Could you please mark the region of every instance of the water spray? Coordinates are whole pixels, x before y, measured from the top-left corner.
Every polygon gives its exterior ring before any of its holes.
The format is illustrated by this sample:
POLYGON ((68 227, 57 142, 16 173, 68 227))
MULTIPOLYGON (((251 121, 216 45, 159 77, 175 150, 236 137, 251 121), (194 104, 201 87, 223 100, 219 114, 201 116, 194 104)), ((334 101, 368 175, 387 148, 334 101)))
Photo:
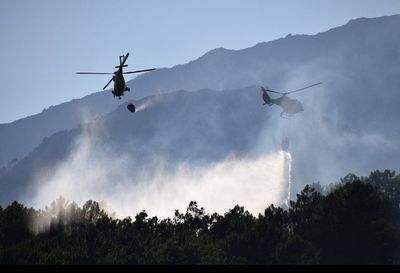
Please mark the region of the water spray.
POLYGON ((286 151, 283 151, 284 155, 284 170, 286 181, 288 182, 287 185, 287 195, 285 201, 286 206, 289 206, 291 189, 292 177, 292 158, 290 152, 286 151))

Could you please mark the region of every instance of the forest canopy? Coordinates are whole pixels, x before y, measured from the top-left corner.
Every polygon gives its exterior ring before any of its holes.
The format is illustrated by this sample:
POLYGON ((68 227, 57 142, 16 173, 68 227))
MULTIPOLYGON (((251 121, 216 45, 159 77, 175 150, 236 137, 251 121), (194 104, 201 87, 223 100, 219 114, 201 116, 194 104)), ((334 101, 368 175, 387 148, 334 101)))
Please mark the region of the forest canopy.
POLYGON ((266 208, 263 214, 253 215, 238 204, 223 215, 208 213, 194 201, 190 202, 185 212, 176 211, 173 218, 160 219, 148 216, 146 211, 139 212, 134 218, 117 219, 100 208, 99 202, 89 200, 81 207, 60 197, 44 210, 28 208, 16 201, 4 208, 0 207, 0 264, 7 264, 398 264, 400 260, 399 244, 400 226, 400 176, 393 171, 373 171, 368 177, 359 177, 350 173, 338 183, 333 183, 326 187, 316 183, 306 186, 287 207, 277 207, 273 205, 266 208))

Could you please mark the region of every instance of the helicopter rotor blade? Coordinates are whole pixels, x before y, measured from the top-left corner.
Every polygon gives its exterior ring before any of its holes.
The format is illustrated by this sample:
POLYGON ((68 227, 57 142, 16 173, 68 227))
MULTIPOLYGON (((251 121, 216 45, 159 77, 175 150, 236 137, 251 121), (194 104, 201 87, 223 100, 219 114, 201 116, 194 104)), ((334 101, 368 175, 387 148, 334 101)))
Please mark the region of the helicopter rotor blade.
POLYGON ((267 89, 265 90, 268 92, 276 93, 280 94, 285 95, 286 93, 275 91, 267 89))
POLYGON ((113 81, 114 78, 111 78, 107 84, 103 87, 103 90, 105 90, 109 84, 113 81))
POLYGON ((322 82, 318 82, 320 83, 313 84, 299 89, 287 92, 284 94, 288 94, 301 91, 317 85, 322 84, 322 82))
POLYGON ((123 72, 123 74, 130 74, 143 72, 152 71, 156 69, 154 68, 150 69, 139 70, 133 71, 123 72))
POLYGON ((286 93, 275 91, 268 89, 264 88, 262 89, 268 92, 276 93, 284 95, 285 93, 286 95, 286 93))
POLYGON ((121 63, 120 66, 124 66, 125 63, 129 55, 129 51, 124 57, 124 58, 121 63))
POLYGON ((109 73, 95 72, 76 72, 76 74, 93 74, 104 75, 115 74, 113 73, 109 73))
POLYGON ((127 55, 121 55, 119 61, 120 59, 120 64, 114 67, 119 69, 121 69, 119 68, 126 67, 129 65, 125 65, 125 63, 129 55, 129 53, 125 54, 127 55), (124 58, 121 62, 121 57, 125 57, 124 58))

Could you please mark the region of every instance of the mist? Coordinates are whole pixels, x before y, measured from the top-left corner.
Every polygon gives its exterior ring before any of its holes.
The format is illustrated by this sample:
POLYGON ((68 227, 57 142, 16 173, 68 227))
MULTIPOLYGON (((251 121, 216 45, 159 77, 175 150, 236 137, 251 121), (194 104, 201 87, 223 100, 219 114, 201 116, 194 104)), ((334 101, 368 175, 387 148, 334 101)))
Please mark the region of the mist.
POLYGON ((237 204, 243 206, 253 214, 263 213, 266 207, 272 204, 282 204, 286 201, 288 188, 286 175, 285 153, 281 151, 265 154, 255 157, 237 157, 231 154, 222 160, 207 165, 203 164, 198 166, 185 163, 180 163, 173 167, 165 162, 162 158, 147 163, 145 167, 135 168, 134 164, 135 160, 130 153, 120 154, 111 153, 109 148, 103 145, 96 145, 96 140, 104 129, 98 122, 96 126, 87 127, 75 141, 74 146, 66 160, 56 166, 51 175, 47 173, 38 174, 35 185, 42 185, 37 188, 33 198, 28 203, 37 208, 42 208, 49 204, 59 196, 82 205, 88 200, 105 201, 118 218, 133 216, 145 209, 149 215, 161 217, 172 217, 176 208, 183 212, 191 201, 196 201, 209 212, 225 213, 237 204))

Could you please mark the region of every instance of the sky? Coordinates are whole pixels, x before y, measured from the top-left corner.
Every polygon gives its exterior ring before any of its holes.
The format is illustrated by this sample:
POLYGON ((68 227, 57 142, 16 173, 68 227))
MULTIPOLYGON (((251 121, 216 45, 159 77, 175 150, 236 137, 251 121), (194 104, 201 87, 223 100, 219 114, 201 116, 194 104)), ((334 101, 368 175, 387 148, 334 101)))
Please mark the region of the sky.
MULTIPOLYGON (((222 47, 235 50, 250 47, 258 43, 277 39, 290 34, 314 34, 345 24, 350 20, 361 17, 376 17, 396 14, 400 14, 400 1, 396 0, 224 0, 149 0, 143 1, 107 0, 0 0, 0 123, 8 123, 21 118, 41 112, 45 108, 88 95, 101 90, 109 78, 101 75, 88 76, 75 74, 76 71, 112 72, 120 54, 130 52, 128 67, 133 70, 137 69, 170 67, 196 59, 213 48, 222 47)), ((127 81, 135 76, 126 76, 127 81)))

